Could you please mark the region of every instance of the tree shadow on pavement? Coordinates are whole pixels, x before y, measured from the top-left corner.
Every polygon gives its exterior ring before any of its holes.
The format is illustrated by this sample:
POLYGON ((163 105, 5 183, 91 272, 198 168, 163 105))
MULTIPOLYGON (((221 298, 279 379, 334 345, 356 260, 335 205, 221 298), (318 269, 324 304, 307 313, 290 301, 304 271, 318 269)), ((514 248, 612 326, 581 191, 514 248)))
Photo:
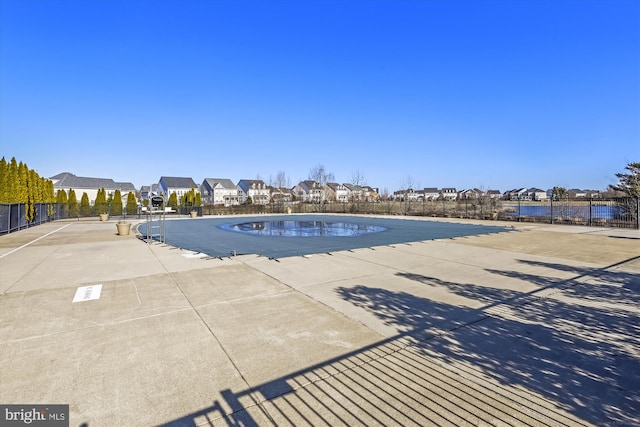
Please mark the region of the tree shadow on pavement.
POLYGON ((532 283, 536 290, 524 292, 469 283, 457 283, 410 272, 398 272, 397 276, 476 301, 473 307, 449 304, 404 292, 361 285, 337 288, 336 292, 344 300, 371 313, 399 332, 394 336, 263 383, 238 390, 220 390, 220 398, 211 405, 168 422, 164 426, 223 425, 231 426, 284 425, 451 425, 472 424, 537 425, 593 424, 598 425, 640 425, 640 308, 637 301, 640 275, 614 270, 618 265, 600 269, 521 260, 529 272, 488 270, 491 274, 532 283), (541 275, 532 274, 529 267, 540 268, 541 275))
POLYGON ((543 295, 532 292, 525 293, 470 284, 452 283, 435 278, 411 273, 397 273, 397 275, 434 287, 444 287, 452 293, 488 304, 479 309, 462 308, 401 292, 363 286, 338 289, 339 295, 346 300, 373 313, 387 324, 416 337, 419 342, 416 347, 421 353, 446 363, 457 363, 468 367, 479 375, 491 377, 502 384, 523 387, 557 403, 561 408, 584 420, 598 425, 615 424, 640 424, 640 306, 638 302, 640 275, 607 269, 596 269, 522 260, 524 264, 574 273, 575 277, 562 280, 515 271, 486 270, 498 275, 524 280, 546 290, 543 295), (438 336, 428 333, 439 330, 448 332, 438 336))

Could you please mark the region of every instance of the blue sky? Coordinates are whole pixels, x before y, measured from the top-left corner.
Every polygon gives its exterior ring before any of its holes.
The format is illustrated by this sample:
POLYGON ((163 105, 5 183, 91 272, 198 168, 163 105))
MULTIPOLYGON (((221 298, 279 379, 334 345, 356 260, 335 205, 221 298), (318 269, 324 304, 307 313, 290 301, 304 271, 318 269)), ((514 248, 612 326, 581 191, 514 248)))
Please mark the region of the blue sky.
POLYGON ((341 182, 350 182, 358 170, 369 185, 392 191, 404 186, 508 189, 524 186, 605 189, 630 161, 640 161, 640 1, 416 1, 242 1, 0 0, 0 155, 21 160, 47 178, 60 172, 132 182, 137 186, 157 182, 160 176, 191 176, 198 184, 207 177, 268 180, 283 170, 293 184, 308 177, 310 169, 321 164, 341 182))

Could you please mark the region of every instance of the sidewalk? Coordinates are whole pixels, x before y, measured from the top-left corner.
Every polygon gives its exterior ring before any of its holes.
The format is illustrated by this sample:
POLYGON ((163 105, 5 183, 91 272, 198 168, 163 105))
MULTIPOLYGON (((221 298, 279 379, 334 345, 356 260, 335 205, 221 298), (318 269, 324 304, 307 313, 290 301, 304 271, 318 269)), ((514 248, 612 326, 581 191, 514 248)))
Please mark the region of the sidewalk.
POLYGON ((516 232, 384 246, 277 260, 251 255, 217 259, 158 244, 148 245, 134 236, 116 236, 114 222, 54 222, 0 237, 0 403, 69 403, 72 426, 230 425, 640 425, 640 235, 639 231, 508 223, 516 232), (72 303, 78 287, 102 285, 99 299, 72 303))

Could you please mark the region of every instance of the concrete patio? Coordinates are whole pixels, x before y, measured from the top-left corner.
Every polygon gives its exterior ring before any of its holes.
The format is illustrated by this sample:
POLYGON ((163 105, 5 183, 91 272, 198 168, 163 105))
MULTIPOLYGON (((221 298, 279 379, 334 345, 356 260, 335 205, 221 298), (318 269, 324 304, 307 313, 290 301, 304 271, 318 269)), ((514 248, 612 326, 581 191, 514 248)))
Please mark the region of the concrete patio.
MULTIPOLYGON (((156 243, 148 245, 135 236, 116 236, 114 221, 53 222, 0 237, 0 403, 70 404, 70 426, 334 425, 640 425, 640 231, 576 226, 485 222, 514 228, 511 232, 405 243, 278 259, 249 255, 218 259, 156 243), (102 285, 99 299, 72 303, 78 287, 102 285)), ((472 223, 464 220, 428 219, 472 223)))

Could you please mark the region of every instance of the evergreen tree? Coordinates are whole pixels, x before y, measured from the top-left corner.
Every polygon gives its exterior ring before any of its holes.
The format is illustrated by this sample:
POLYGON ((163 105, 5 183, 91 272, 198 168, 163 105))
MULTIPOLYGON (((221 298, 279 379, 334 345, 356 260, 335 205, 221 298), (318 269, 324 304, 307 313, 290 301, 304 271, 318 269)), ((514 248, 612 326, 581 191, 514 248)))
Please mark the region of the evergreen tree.
POLYGON ((197 192, 195 198, 195 205, 198 206, 202 206, 202 200, 200 192, 197 192))
POLYGON ((196 193, 194 188, 190 190, 181 197, 181 205, 185 206, 190 207, 196 206, 196 193))
POLYGON ((90 205, 88 196, 86 192, 83 192, 83 194, 81 198, 80 207, 80 216, 89 216, 91 213, 91 207, 90 205))
POLYGON ((133 215, 137 213, 137 202, 135 196, 132 192, 129 192, 127 197, 126 210, 127 215, 133 215))
POLYGON ((123 210, 122 197, 121 193, 119 189, 116 189, 111 204, 111 214, 115 216, 119 216, 122 215, 123 210))
POLYGON ((55 191, 53 181, 49 180, 50 179, 45 179, 44 187, 45 197, 45 201, 48 205, 47 209, 47 213, 49 217, 53 216, 55 213, 55 191))
POLYGON ((73 189, 69 189, 68 200, 68 211, 69 217, 74 217, 78 216, 78 204, 77 197, 74 190, 73 189))
POLYGON ((177 195, 174 190, 174 192, 170 194, 169 199, 167 203, 167 206, 171 207, 173 209, 177 209, 178 205, 178 202, 177 195))
POLYGON ((106 196, 106 192, 104 188, 100 188, 97 193, 96 198, 94 204, 95 209, 95 213, 100 214, 104 214, 108 213, 107 210, 108 208, 106 196))
POLYGON ((8 165, 3 155, 3 157, 0 160, 0 203, 4 203, 8 201, 7 186, 8 188, 8 165))
POLYGON ((40 190, 39 186, 40 180, 38 174, 33 170, 28 170, 25 164, 25 168, 27 169, 26 191, 27 195, 26 208, 26 214, 25 218, 27 222, 32 222, 35 218, 35 204, 40 202, 40 190))
POLYGON ((62 204, 66 204, 68 201, 67 193, 63 190, 58 190, 58 192, 56 194, 56 203, 62 204))
POLYGON ((38 176, 39 201, 41 203, 47 203, 48 201, 48 193, 47 180, 43 177, 38 176))
POLYGON ((640 214, 639 210, 640 206, 640 201, 638 200, 640 197, 640 162, 633 162, 628 164, 625 168, 629 173, 617 173, 616 176, 619 180, 619 183, 615 185, 610 185, 610 189, 615 191, 624 193, 628 197, 620 206, 624 215, 629 215, 637 224, 640 223, 639 218, 640 214))
POLYGON ((615 185, 610 185, 610 189, 624 193, 628 196, 634 198, 640 198, 640 162, 633 162, 628 164, 625 168, 630 173, 617 173, 616 176, 619 180, 619 183, 615 185))
POLYGON ((10 162, 8 166, 7 173, 7 185, 6 189, 7 193, 7 197, 6 201, 9 203, 15 203, 19 202, 18 197, 19 180, 18 173, 18 165, 14 156, 10 162))
POLYGON ((26 163, 16 161, 14 156, 8 164, 3 156, 0 160, 0 202, 5 203, 21 203, 26 204, 26 217, 28 221, 33 220, 34 206, 37 203, 52 203, 55 198, 53 191, 53 183, 49 180, 40 176, 35 170, 30 170, 26 163))
MULTIPOLYGON (((58 190, 57 194, 56 195, 56 202, 58 205, 59 213, 60 218, 64 218, 68 217, 68 213, 69 209, 67 194, 64 190, 58 190)), ((51 182, 51 186, 53 187, 53 183, 50 181, 51 182)))
POLYGON ((26 165, 21 161, 18 165, 18 181, 16 191, 16 202, 21 203, 28 203, 28 169, 26 165))

